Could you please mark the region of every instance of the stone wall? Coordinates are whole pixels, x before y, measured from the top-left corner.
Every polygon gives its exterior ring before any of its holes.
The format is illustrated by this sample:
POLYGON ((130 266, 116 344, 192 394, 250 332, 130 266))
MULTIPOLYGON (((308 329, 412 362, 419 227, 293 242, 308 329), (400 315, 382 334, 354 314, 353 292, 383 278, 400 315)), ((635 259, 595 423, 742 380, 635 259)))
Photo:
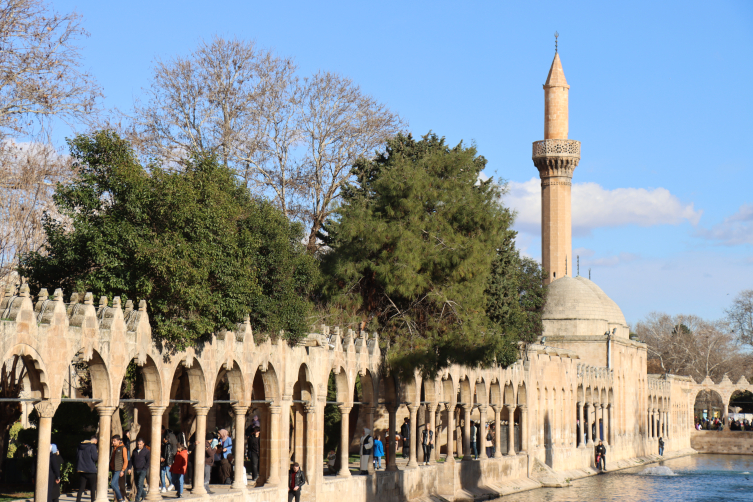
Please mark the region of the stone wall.
POLYGON ((713 454, 746 454, 753 455, 753 432, 731 431, 704 431, 691 431, 691 447, 700 453, 713 454))

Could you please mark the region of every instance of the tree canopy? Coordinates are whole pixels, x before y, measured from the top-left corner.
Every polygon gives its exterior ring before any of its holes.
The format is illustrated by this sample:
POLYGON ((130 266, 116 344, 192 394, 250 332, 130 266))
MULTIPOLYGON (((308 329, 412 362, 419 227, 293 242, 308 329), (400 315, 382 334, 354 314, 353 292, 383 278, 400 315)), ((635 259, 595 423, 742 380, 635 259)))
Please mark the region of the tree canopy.
POLYGON ((226 329, 232 329, 249 314, 253 330, 275 336, 282 330, 291 341, 304 335, 309 304, 306 297, 317 273, 313 259, 304 251, 302 229, 269 202, 252 197, 230 169, 208 155, 195 155, 179 173, 156 165, 142 166, 128 143, 110 130, 68 140, 78 177, 74 183, 58 186, 53 199, 62 218, 46 218, 44 226, 48 242, 43 251, 29 253, 23 257, 20 271, 33 286, 78 291, 91 291, 96 295, 147 300, 156 339, 178 349, 226 329))
POLYGON ((510 228, 515 214, 499 202, 504 188, 491 180, 481 181, 479 177, 487 162, 474 148, 461 144, 450 148, 441 137, 431 133, 418 140, 408 135, 399 135, 387 142, 387 148, 372 160, 362 159, 354 167, 355 182, 345 185, 342 192, 343 202, 327 222, 320 237, 331 250, 323 257, 323 266, 329 282, 325 288, 327 300, 357 312, 364 326, 378 330, 391 344, 387 359, 397 373, 419 368, 429 375, 451 363, 476 365, 510 361, 513 351, 517 359, 517 340, 503 335, 505 331, 519 333, 528 328, 520 307, 508 304, 506 312, 501 298, 489 299, 507 286, 511 298, 519 299, 520 280, 530 264, 521 261, 515 252, 504 260, 498 257, 510 248, 514 233, 510 228), (514 275, 504 287, 500 283, 507 272, 514 275), (493 319, 486 314, 491 302, 495 315, 493 319), (496 284, 492 279, 492 266, 497 265, 496 284))

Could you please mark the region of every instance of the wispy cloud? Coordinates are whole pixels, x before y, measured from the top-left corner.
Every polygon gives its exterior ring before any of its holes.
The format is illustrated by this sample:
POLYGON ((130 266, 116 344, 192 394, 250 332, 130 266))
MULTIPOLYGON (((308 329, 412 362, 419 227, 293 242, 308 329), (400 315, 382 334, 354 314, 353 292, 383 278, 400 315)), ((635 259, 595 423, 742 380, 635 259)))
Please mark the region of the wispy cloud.
MULTIPOLYGON (((702 214, 702 210, 696 210, 693 203, 684 203, 664 188, 645 189, 641 188, 621 188, 609 190, 595 183, 574 183, 572 189, 572 211, 573 233, 576 237, 588 235, 596 228, 635 225, 646 227, 658 225, 676 225, 686 221, 696 226, 702 214)), ((509 191, 504 197, 504 202, 517 211, 516 228, 522 231, 536 234, 540 232, 541 212, 541 196, 540 179, 534 178, 523 183, 511 181, 508 186, 509 191)))
POLYGON ((713 226, 709 229, 701 228, 697 230, 696 235, 706 239, 718 241, 723 245, 732 246, 743 244, 753 244, 753 204, 743 204, 736 213, 729 217, 719 224, 713 226))

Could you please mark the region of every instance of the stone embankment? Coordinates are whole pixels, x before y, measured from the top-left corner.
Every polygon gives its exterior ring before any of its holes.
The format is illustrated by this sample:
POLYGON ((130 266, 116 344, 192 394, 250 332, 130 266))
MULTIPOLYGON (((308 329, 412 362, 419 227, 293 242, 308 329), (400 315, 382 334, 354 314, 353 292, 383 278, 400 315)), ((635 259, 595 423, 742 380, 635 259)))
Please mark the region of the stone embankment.
POLYGON ((704 431, 693 431, 691 435, 691 447, 700 453, 715 454, 744 454, 753 455, 753 432, 733 431, 704 431))

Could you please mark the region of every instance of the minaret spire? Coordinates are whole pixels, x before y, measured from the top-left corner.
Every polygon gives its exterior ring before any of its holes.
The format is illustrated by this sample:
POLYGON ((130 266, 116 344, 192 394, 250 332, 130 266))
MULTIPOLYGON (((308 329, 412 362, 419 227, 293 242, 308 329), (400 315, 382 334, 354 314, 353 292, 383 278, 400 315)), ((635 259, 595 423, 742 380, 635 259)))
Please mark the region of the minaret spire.
POLYGON ((558 52, 557 41, 559 34, 555 32, 555 55, 544 85, 545 97, 545 111, 544 140, 534 142, 532 159, 540 174, 542 193, 542 266, 547 272, 546 284, 569 274, 567 260, 572 254, 571 205, 571 183, 573 172, 580 159, 580 142, 568 139, 569 127, 569 88, 558 52))

